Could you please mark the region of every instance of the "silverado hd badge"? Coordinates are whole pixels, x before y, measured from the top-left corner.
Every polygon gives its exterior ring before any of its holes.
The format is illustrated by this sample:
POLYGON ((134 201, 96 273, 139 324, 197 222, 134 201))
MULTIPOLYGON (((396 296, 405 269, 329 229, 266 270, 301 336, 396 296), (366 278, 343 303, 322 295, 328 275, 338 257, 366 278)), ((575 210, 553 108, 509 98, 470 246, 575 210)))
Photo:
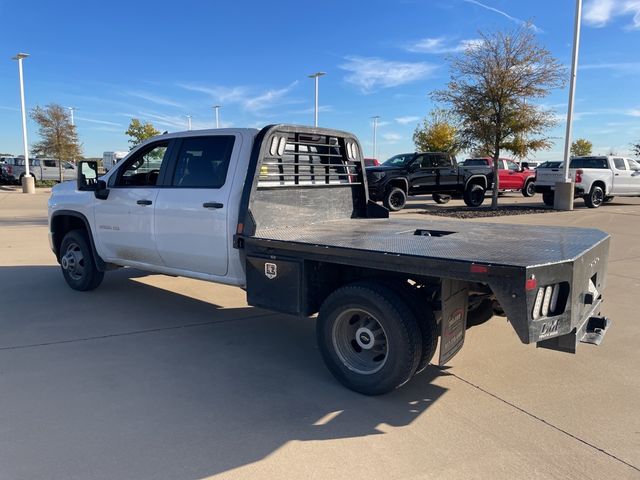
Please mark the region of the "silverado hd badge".
POLYGON ((277 265, 273 263, 265 263, 264 267, 265 271, 265 276, 270 279, 273 279, 277 277, 277 265))

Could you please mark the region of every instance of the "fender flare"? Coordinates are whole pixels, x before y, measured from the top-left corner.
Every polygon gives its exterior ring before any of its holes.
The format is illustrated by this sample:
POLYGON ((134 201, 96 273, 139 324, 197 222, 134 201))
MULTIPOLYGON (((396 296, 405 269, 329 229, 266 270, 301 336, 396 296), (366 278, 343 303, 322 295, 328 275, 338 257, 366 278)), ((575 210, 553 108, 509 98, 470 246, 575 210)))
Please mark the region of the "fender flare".
POLYGON ((107 270, 106 263, 99 255, 96 249, 92 232, 90 225, 86 217, 82 213, 71 210, 57 210, 51 215, 50 222, 50 233, 52 236, 52 244, 57 261, 60 262, 60 253, 57 247, 62 241, 61 237, 57 243, 56 233, 53 229, 54 222, 57 217, 72 217, 80 219, 84 225, 97 269, 103 272, 107 270))
POLYGON ((487 177, 483 175, 477 174, 469 177, 465 182, 464 190, 466 191, 469 184, 472 180, 477 179, 481 179, 482 181, 483 186, 487 191, 488 187, 487 183, 488 185, 487 177))
POLYGON ((393 182, 401 182, 404 184, 405 188, 405 193, 409 194, 409 183, 406 177, 397 177, 395 178, 389 179, 389 180, 386 184, 384 190, 387 191, 389 187, 393 186, 393 182))

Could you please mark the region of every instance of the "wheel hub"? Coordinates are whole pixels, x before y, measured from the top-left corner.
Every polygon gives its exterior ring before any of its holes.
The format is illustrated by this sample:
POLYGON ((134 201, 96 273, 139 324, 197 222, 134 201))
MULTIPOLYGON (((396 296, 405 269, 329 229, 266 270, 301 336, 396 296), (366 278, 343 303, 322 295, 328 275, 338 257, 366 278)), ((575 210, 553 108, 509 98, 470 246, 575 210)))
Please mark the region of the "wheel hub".
POLYGON ((356 332, 355 338, 358 345, 363 349, 367 350, 371 349, 374 345, 374 336, 373 332, 369 329, 364 327, 360 327, 356 332))
POLYGON ((74 244, 70 244, 67 248, 65 255, 62 256, 60 260, 61 267, 68 273, 71 278, 78 280, 84 275, 84 257, 78 245, 74 244))
POLYGON ((371 313, 359 308, 352 308, 341 313, 335 321, 332 333, 333 344, 337 355, 345 366, 356 373, 368 375, 378 372, 386 363, 388 353, 388 346, 386 333, 378 320, 371 313))

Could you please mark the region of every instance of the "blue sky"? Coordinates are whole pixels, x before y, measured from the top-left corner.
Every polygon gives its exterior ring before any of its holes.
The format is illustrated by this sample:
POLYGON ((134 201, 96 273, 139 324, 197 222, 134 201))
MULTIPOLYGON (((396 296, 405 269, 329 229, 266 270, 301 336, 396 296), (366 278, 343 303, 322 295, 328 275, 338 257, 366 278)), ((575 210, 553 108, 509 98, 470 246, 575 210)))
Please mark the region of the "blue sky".
MULTIPOLYGON (((160 131, 186 130, 186 115, 192 115, 194 129, 214 126, 213 104, 221 104, 221 126, 254 127, 283 122, 310 124, 313 120, 313 81, 306 75, 320 70, 328 73, 320 79, 320 126, 349 130, 358 134, 368 156, 372 154, 371 116, 379 114, 378 147, 380 159, 413 148, 411 137, 417 123, 433 106, 428 93, 445 85, 448 79, 447 57, 478 37, 478 31, 513 28, 530 18, 540 40, 562 63, 570 64, 574 8, 574 0, 510 1, 506 0, 286 1, 201 1, 161 2, 112 0, 108 2, 0 1, 0 21, 3 26, 0 47, 0 152, 20 154, 21 138, 17 65, 10 58, 20 51, 32 54, 24 63, 27 108, 52 103, 76 107, 75 118, 86 156, 101 156, 104 150, 127 150, 126 128, 132 116, 153 122, 160 131)), ((591 139, 596 153, 628 153, 630 142, 640 139, 640 0, 585 0, 573 136, 591 139)), ((543 159, 561 157, 568 89, 556 91, 542 102, 557 112, 561 121, 551 133, 557 140, 553 149, 536 155, 543 159)), ((30 143, 37 140, 37 128, 30 120, 28 126, 30 143)))

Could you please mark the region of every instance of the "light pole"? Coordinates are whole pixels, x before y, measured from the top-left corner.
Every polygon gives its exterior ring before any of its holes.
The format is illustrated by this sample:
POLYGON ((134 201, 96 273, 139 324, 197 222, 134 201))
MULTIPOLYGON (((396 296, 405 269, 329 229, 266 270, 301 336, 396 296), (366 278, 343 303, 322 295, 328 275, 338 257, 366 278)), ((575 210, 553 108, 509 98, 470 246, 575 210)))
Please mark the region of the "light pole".
POLYGON ((578 60, 582 4, 582 0, 576 0, 576 5, 574 33, 571 72, 565 137, 564 154, 563 160, 564 164, 564 177, 562 181, 556 183, 554 199, 554 209, 561 210, 573 210, 573 201, 574 195, 573 182, 569 175, 570 159, 570 152, 572 128, 572 121, 574 102, 578 60))
POLYGON ((66 107, 70 112, 71 120, 71 124, 74 125, 75 125, 74 120, 74 111, 78 108, 74 107, 66 107))
POLYGON ((22 59, 29 57, 29 54, 23 53, 19 53, 11 59, 18 61, 20 91, 21 105, 22 121, 23 141, 25 168, 25 173, 22 179, 22 183, 23 193, 35 193, 35 180, 30 176, 29 166, 28 143, 27 138, 26 117, 24 87, 22 59))
POLYGON ((215 105, 212 107, 215 111, 215 121, 216 129, 220 128, 219 127, 219 110, 222 105, 215 105))
POLYGON ((188 130, 190 131, 192 128, 192 123, 191 118, 192 120, 192 115, 186 115, 186 116, 188 120, 188 130))
POLYGON ((374 119, 373 120, 373 158, 377 158, 377 131, 378 121, 380 117, 381 116, 374 116, 370 118, 374 119))
POLYGON ((314 120, 314 127, 318 127, 318 113, 319 105, 318 107, 319 87, 319 77, 326 75, 326 72, 318 72, 308 75, 309 78, 315 78, 315 106, 314 113, 315 111, 314 120))

